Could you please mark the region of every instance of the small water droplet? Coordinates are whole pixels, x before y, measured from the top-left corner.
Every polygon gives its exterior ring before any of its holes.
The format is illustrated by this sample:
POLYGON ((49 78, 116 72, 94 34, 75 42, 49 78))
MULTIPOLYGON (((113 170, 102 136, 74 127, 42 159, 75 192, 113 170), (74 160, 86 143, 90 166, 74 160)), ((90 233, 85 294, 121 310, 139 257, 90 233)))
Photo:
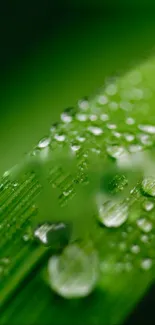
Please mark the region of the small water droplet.
POLYGON ((126 124, 130 125, 134 125, 135 124, 135 120, 131 117, 128 117, 126 120, 126 124))
POLYGON ((38 148, 42 149, 48 147, 51 141, 52 140, 48 137, 44 137, 44 138, 40 140, 37 146, 38 148))
POLYGON ((128 216, 128 206, 126 202, 122 202, 116 203, 111 201, 107 201, 102 205, 99 206, 99 221, 104 225, 107 227, 118 227, 120 226, 127 220, 128 216))
POLYGON ((88 110, 89 106, 89 102, 85 97, 84 99, 80 99, 78 102, 78 106, 81 110, 86 111, 88 110))
POLYGON ((89 128, 88 126, 88 131, 94 135, 98 136, 102 134, 103 132, 104 131, 100 128, 95 126, 90 126, 89 128))
POLYGON ((59 142, 64 142, 66 137, 64 134, 55 134, 54 138, 59 142))
POLYGON ((34 232, 34 236, 38 241, 47 246, 51 246, 55 248, 59 248, 64 246, 68 243, 70 236, 71 231, 70 226, 61 222, 57 223, 45 223, 37 227, 34 232))
POLYGON ((92 121, 96 121, 98 118, 98 116, 94 114, 90 114, 92 115, 89 115, 89 120, 92 121))
POLYGON ((149 238, 148 237, 147 235, 142 235, 140 238, 143 243, 148 243, 149 238))
POLYGON ((144 270, 149 270, 152 266, 152 260, 149 258, 145 258, 147 259, 143 259, 141 262, 141 268, 144 270))
POLYGON ((109 120, 109 116, 106 114, 102 114, 101 113, 100 118, 102 121, 105 121, 109 120))
POLYGON ((104 95, 100 95, 99 97, 98 95, 97 101, 100 105, 104 105, 108 103, 108 97, 104 95))
POLYGON ((143 231, 147 233, 151 231, 152 229, 152 223, 146 219, 145 218, 141 218, 137 220, 137 226, 143 231))
POLYGON ((134 141, 135 137, 133 134, 129 133, 125 133, 124 136, 124 137, 127 142, 131 142, 134 141))
POLYGON ((130 272, 131 271, 133 267, 131 263, 132 262, 126 262, 124 266, 125 270, 128 272, 130 272))
POLYGON ((125 151, 125 150, 122 146, 116 145, 111 145, 107 147, 107 151, 108 155, 112 157, 113 158, 120 158, 120 156, 124 155, 125 151))
POLYGON ((83 142, 87 139, 86 138, 81 136, 78 136, 76 137, 77 141, 82 142, 83 142))
POLYGON ((137 254, 140 252, 140 247, 137 245, 132 245, 131 250, 132 253, 137 254))
POLYGON ((142 73, 141 75, 140 71, 136 70, 134 70, 128 74, 128 78, 129 82, 133 85, 136 85, 142 81, 142 73))
POLYGON ((78 121, 82 121, 83 122, 87 120, 88 118, 89 117, 85 114, 80 113, 76 114, 76 118, 78 121))
POLYGON ((149 177, 145 178, 142 182, 142 188, 145 194, 149 195, 154 197, 155 195, 155 178, 151 177, 149 177))
POLYGON ((78 151, 81 147, 80 145, 76 144, 72 144, 71 147, 72 151, 74 152, 78 151))
POLYGON ((71 116, 68 114, 64 112, 64 113, 61 114, 61 120, 65 123, 70 123, 72 120, 72 116, 71 116))
POLYGON ((112 129, 113 130, 117 128, 116 124, 108 123, 107 126, 108 129, 112 129))
POLYGON ((143 206, 144 210, 149 212, 150 211, 154 208, 154 203, 151 201, 145 201, 143 204, 143 206))
POLYGON ((28 242, 30 239, 29 233, 28 235, 27 233, 23 235, 23 238, 24 242, 28 242))
POLYGON ((110 96, 112 96, 116 94, 117 92, 117 85, 115 84, 110 84, 106 87, 105 92, 110 96))
POLYGON ((98 279, 99 267, 98 255, 93 249, 88 253, 77 245, 73 244, 64 249, 62 255, 58 256, 54 256, 50 258, 48 265, 49 278, 50 284, 52 289, 65 298, 77 298, 84 297, 90 294, 96 285, 98 279))
POLYGON ((118 103, 116 102, 110 102, 109 104, 109 108, 114 111, 116 111, 118 108, 118 103))

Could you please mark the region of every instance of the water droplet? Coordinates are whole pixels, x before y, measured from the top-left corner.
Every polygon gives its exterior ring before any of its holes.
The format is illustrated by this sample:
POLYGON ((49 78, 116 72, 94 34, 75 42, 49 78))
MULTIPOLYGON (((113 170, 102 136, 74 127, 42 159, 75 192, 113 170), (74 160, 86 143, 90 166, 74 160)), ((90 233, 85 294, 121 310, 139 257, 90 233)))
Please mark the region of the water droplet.
POLYGON ((112 130, 117 128, 116 124, 114 124, 108 123, 107 126, 108 129, 112 129, 112 130))
POLYGON ((143 204, 143 206, 144 210, 149 212, 150 211, 154 208, 154 203, 151 201, 145 201, 143 204))
POLYGON ((103 95, 99 95, 101 96, 98 96, 97 102, 102 105, 104 105, 108 103, 108 99, 107 96, 103 95))
POLYGON ((87 111, 89 107, 89 103, 87 99, 82 99, 78 101, 78 106, 81 110, 86 111, 87 111))
POLYGON ((142 124, 138 126, 139 129, 144 132, 151 134, 155 134, 155 126, 151 125, 142 125, 142 124))
POLYGON ((111 201, 107 201, 102 205, 99 206, 99 221, 104 225, 107 227, 118 227, 120 226, 127 220, 128 216, 128 206, 126 202, 122 202, 116 203, 111 201))
POLYGON ((115 145, 111 145, 107 147, 107 151, 108 155, 112 157, 112 158, 116 158, 117 159, 121 157, 125 152, 125 149, 121 146, 115 145))
POLYGON ((97 115, 93 114, 89 115, 89 120, 92 121, 96 121, 98 119, 97 115))
POLYGON ((137 245, 133 245, 131 248, 131 252, 135 254, 138 254, 140 251, 140 247, 137 245))
POLYGON ((102 114, 101 113, 100 118, 102 121, 105 121, 109 120, 109 116, 106 114, 102 114))
POLYGON ((51 141, 52 140, 48 137, 44 137, 44 138, 40 140, 37 146, 38 148, 42 149, 48 147, 51 141))
POLYGON ((24 242, 28 242, 30 239, 30 235, 28 234, 24 234, 23 237, 24 242))
POLYGON ((72 144, 71 147, 72 151, 74 152, 78 151, 81 147, 80 145, 76 144, 72 144))
POLYGON ((117 85, 115 84, 109 84, 106 88, 105 90, 108 95, 111 96, 115 95, 117 92, 117 85))
POLYGON ((81 136, 78 136, 76 137, 77 141, 82 142, 83 142, 87 139, 86 138, 81 136))
POLYGON ((155 194, 155 178, 151 177, 149 177, 145 178, 142 182, 142 188, 145 194, 146 193, 148 195, 153 196, 154 198, 155 194))
POLYGON ((114 137, 119 138, 123 135, 122 134, 116 131, 113 131, 112 133, 114 137))
POLYGON ((65 141, 66 136, 63 134, 55 134, 54 138, 58 141, 61 142, 65 141))
POLYGON ((64 113, 61 114, 61 120, 65 123, 70 123, 72 120, 72 116, 71 116, 68 114, 64 112, 64 113))
POLYGON ((116 111, 118 108, 118 103, 116 102, 110 102, 109 104, 109 108, 114 111, 116 111))
POLYGON ((124 137, 127 142, 131 142, 134 141, 135 137, 133 134, 129 133, 125 133, 124 136, 124 137))
POLYGON ((85 114, 80 113, 76 114, 76 119, 79 121, 86 121, 88 118, 89 117, 85 114))
POLYGON ((58 256, 54 256, 50 258, 48 265, 49 279, 52 289, 65 298, 77 298, 84 297, 90 294, 96 285, 98 278, 99 264, 98 257, 97 253, 93 250, 88 253, 77 245, 73 244, 64 249, 62 255, 58 256))
POLYGON ((121 242, 119 245, 119 247, 121 251, 125 251, 126 249, 126 243, 125 242, 121 242))
POLYGON ((152 223, 144 218, 141 218, 137 220, 137 224, 139 228, 143 231, 147 233, 151 231, 152 229, 152 223))
POLYGON ((147 235, 142 235, 140 238, 143 243, 148 243, 148 239, 149 239, 147 235))
POLYGON ((128 117, 126 120, 126 124, 131 125, 135 124, 135 120, 131 117, 128 117))
POLYGON ((58 223, 45 223, 37 227, 34 232, 34 237, 38 240, 43 244, 47 246, 51 246, 54 248, 60 248, 64 246, 69 243, 68 242, 70 237, 71 230, 69 226, 69 225, 60 222, 58 223))
POLYGON ((104 131, 100 128, 95 126, 90 126, 89 128, 88 126, 88 131, 94 135, 97 135, 98 136, 102 134, 103 132, 104 131))
POLYGON ((64 190, 63 195, 67 197, 68 195, 69 197, 69 195, 72 191, 72 189, 67 190, 69 191, 65 191, 64 190))
POLYGON ((152 266, 152 260, 149 258, 145 258, 147 259, 143 259, 141 262, 141 268, 144 270, 149 270, 152 266))

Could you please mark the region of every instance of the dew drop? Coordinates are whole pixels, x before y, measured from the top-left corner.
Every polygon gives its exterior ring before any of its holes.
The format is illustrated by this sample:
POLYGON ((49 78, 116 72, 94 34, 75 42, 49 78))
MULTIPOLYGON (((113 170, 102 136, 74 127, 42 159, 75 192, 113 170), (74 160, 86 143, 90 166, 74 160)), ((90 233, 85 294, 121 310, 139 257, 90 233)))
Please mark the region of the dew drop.
POLYGON ((76 140, 80 142, 84 142, 86 139, 86 138, 81 136, 77 136, 76 139, 76 140))
POLYGON ((70 229, 69 225, 60 222, 58 223, 45 223, 40 225, 35 229, 34 233, 34 237, 41 243, 47 246, 51 246, 54 248, 59 248, 64 246, 67 245, 69 240, 70 236, 71 229, 70 229))
POLYGON ((61 120, 65 123, 70 123, 72 120, 72 116, 71 116, 64 112, 64 113, 61 114, 61 120))
POLYGON ((100 128, 95 126, 90 126, 89 128, 88 126, 88 131, 94 135, 98 136, 102 134, 103 132, 104 131, 100 128))
POLYGON ((115 95, 117 92, 117 85, 115 84, 109 84, 106 88, 105 90, 108 95, 111 96, 115 95))
POLYGON ((115 203, 111 201, 107 201, 102 205, 99 206, 99 221, 104 225, 107 227, 118 227, 120 226, 127 220, 128 216, 128 206, 126 202, 120 202, 115 203))
POLYGON ((121 146, 115 145, 111 145, 107 147, 107 152, 110 157, 118 159, 119 158, 123 155, 124 155, 125 151, 123 147, 121 146))
POLYGON ((135 144, 131 144, 129 147, 129 151, 132 153, 134 153, 142 151, 143 147, 141 145, 135 144))
POLYGON ((116 102, 110 102, 109 104, 109 108, 114 111, 116 111, 118 108, 118 103, 116 102))
POLYGON ((96 121, 98 119, 97 115, 93 114, 89 115, 89 120, 92 121, 96 121))
POLYGON ((81 147, 80 145, 76 144, 72 144, 71 147, 72 151, 74 152, 78 151, 81 147))
POLYGON ((140 238, 143 243, 148 243, 148 239, 149 239, 147 235, 142 235, 140 238))
POLYGON ((131 142, 134 141, 135 137, 133 134, 129 133, 125 133, 124 136, 124 137, 127 142, 131 142))
POLYGON ((104 95, 99 95, 101 96, 98 96, 97 102, 102 105, 104 105, 108 103, 108 97, 104 95))
POLYGON ((108 129, 112 129, 113 130, 117 128, 116 124, 108 123, 107 126, 108 129))
POLYGON ((143 206, 144 210, 148 212, 152 210, 154 207, 154 203, 150 201, 145 201, 143 204, 143 206))
POLYGON ((137 254, 140 252, 140 247, 137 245, 132 245, 131 250, 132 253, 137 254))
POLYGON ((66 137, 64 134, 55 134, 54 138, 59 142, 64 142, 66 137))
POLYGON ((142 188, 145 194, 149 195, 154 197, 155 195, 155 178, 151 177, 149 177, 145 178, 142 182, 142 188))
POLYGON ((73 244, 64 249, 63 253, 59 256, 55 256, 51 257, 48 263, 49 280, 51 288, 57 293, 61 296, 68 299, 75 298, 79 298, 84 297, 90 294, 95 287, 98 279, 99 265, 98 256, 95 250, 88 253, 77 245, 73 244))
POLYGON ((141 218, 137 220, 137 226, 143 231, 147 233, 151 231, 152 229, 152 223, 144 218, 141 218))
POLYGON ((52 140, 48 137, 44 137, 44 138, 40 140, 37 146, 40 150, 41 149, 48 147, 51 141, 52 140))
POLYGON ((101 113, 100 118, 102 121, 105 121, 109 120, 109 116, 106 114, 102 114, 101 113))
POLYGON ((78 106, 81 110, 86 111, 87 111, 89 107, 89 103, 87 99, 82 99, 78 101, 78 106))
POLYGON ((143 259, 141 262, 141 267, 142 269, 147 271, 148 270, 152 267, 152 260, 150 258, 145 258, 147 259, 143 259))
POLYGON ((142 125, 142 124, 138 126, 139 129, 144 132, 151 134, 155 134, 155 126, 153 125, 142 125))
POLYGON ((79 113, 77 114, 76 115, 76 119, 79 121, 83 122, 87 120, 88 118, 89 117, 85 114, 79 113))
POLYGON ((135 124, 135 120, 131 117, 128 117, 126 120, 126 124, 130 125, 134 125, 135 124))

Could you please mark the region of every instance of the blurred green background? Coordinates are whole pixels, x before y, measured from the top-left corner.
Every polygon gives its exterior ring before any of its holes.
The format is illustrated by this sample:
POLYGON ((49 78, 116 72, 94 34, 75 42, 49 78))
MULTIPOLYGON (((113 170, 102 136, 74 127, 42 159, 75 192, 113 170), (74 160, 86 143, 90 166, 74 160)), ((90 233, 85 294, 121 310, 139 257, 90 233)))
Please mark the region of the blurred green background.
MULTIPOLYGON (((46 135, 52 122, 57 120, 61 111, 67 107, 74 105, 79 98, 90 94, 103 84, 105 77, 123 73, 130 68, 144 60, 154 53, 154 45, 155 25, 154 12, 143 5, 124 4, 120 0, 119 5, 113 2, 92 1, 88 5, 88 1, 70 3, 49 3, 45 1, 10 2, 6 1, 1 10, 1 30, 2 34, 1 45, 1 75, 0 79, 1 87, 0 105, 1 109, 0 127, 1 133, 0 141, 1 153, 0 169, 1 173, 19 161, 25 152, 29 151, 39 138, 46 135)), ((150 9, 155 8, 150 0, 150 9)))

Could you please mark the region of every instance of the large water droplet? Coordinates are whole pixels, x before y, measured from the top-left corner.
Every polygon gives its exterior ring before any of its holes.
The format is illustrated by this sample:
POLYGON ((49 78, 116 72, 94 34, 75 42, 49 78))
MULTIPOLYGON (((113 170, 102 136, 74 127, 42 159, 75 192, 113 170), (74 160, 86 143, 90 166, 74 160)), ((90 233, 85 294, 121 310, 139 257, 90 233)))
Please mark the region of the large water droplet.
POLYGON ((40 140, 37 146, 38 148, 42 149, 48 147, 51 141, 52 140, 48 137, 44 137, 44 138, 40 140))
POLYGON ((151 177, 149 177, 145 178, 142 182, 142 188, 145 194, 146 193, 148 195, 153 196, 154 198, 155 194, 155 178, 151 177))
POLYGON ((141 131, 151 134, 155 134, 155 126, 151 125, 139 125, 138 127, 141 131))
POLYGON ((128 216, 128 205, 127 203, 122 201, 118 202, 108 201, 99 207, 99 221, 104 225, 107 227, 118 227, 120 226, 127 220, 128 216))
POLYGON ((84 297, 90 294, 96 285, 98 278, 99 264, 98 257, 97 253, 93 250, 89 251, 88 253, 77 245, 73 244, 65 248, 61 256, 54 256, 50 258, 48 265, 49 279, 52 289, 65 298, 77 298, 84 297))
POLYGON ((63 247, 68 244, 70 238, 71 232, 70 226, 66 224, 60 222, 58 223, 45 223, 37 227, 34 232, 34 236, 38 241, 47 246, 51 246, 56 249, 59 248, 63 247))

